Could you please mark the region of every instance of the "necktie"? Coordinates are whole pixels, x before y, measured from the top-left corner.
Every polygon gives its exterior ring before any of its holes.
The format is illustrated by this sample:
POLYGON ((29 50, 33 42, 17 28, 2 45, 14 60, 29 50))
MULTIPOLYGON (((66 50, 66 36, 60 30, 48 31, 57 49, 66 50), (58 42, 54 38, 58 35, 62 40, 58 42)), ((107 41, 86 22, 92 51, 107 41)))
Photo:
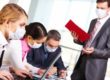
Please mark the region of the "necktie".
POLYGON ((95 26, 93 30, 91 31, 90 36, 91 34, 90 38, 86 44, 85 48, 86 47, 90 47, 91 44, 96 34, 96 32, 98 28, 99 26, 100 28, 100 23, 101 25, 100 21, 97 21, 95 26))

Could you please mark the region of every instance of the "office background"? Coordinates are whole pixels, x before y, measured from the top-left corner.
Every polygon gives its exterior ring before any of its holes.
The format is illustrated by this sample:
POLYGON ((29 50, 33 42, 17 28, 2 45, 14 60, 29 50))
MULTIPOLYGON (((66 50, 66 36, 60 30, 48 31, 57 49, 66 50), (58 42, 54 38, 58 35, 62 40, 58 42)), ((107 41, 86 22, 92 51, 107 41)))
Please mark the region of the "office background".
MULTIPOLYGON (((35 21, 43 23, 47 29, 47 30, 54 29, 58 30, 61 33, 62 37, 61 42, 60 44, 70 48, 74 49, 76 50, 66 49, 68 48, 63 48, 62 55, 62 57, 65 63, 65 66, 67 66, 69 65, 70 74, 77 60, 81 50, 82 46, 78 45, 73 42, 73 39, 69 31, 65 28, 65 24, 71 19, 80 27, 87 32, 91 19, 95 18, 96 16, 95 12, 96 6, 96 0, 0 0, 0 10, 6 3, 13 2, 18 4, 23 8, 24 8, 27 13, 28 13, 29 17, 28 23, 29 22, 35 22, 35 21)), ((107 74, 107 78, 106 80, 109 78, 110 74, 110 70, 108 67, 107 74)), ((110 62, 109 60, 108 66, 110 67, 110 62)))

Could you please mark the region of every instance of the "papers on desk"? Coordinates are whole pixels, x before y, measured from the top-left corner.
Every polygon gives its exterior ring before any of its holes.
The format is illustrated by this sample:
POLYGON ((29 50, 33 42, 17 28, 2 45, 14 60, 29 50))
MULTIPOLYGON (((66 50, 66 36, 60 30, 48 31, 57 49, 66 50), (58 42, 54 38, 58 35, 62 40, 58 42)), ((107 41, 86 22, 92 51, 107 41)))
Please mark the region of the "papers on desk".
POLYGON ((83 42, 89 39, 90 37, 90 35, 83 30, 71 20, 70 19, 66 25, 65 25, 68 30, 74 32, 78 35, 78 40, 79 38, 80 42, 83 42))
MULTIPOLYGON (((46 77, 45 80, 66 80, 64 79, 59 78, 55 75, 52 75, 51 77, 47 79, 46 77)), ((32 73, 33 77, 34 75, 34 80, 38 80, 42 77, 41 76, 36 74, 37 73, 32 73)))

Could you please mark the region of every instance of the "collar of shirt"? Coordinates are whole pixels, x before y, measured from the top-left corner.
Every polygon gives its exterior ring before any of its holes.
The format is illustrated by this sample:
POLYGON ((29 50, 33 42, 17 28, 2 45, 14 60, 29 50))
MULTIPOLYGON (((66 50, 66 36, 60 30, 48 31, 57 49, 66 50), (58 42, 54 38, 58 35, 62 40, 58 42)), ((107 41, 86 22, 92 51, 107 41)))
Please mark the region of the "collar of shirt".
POLYGON ((25 56, 26 58, 27 52, 28 52, 30 48, 27 43, 26 39, 25 38, 21 40, 22 46, 22 60, 24 60, 25 56))
POLYGON ((105 18, 99 19, 97 20, 102 24, 99 26, 103 26, 106 21, 110 18, 110 15, 106 16, 105 18))
POLYGON ((27 52, 30 48, 27 43, 26 39, 23 39, 21 40, 22 44, 23 50, 27 52))
POLYGON ((2 32, 0 30, 0 45, 3 46, 8 44, 8 43, 2 32))
POLYGON ((98 28, 93 37, 90 44, 91 44, 98 33, 101 29, 105 23, 110 17, 110 15, 106 16, 107 17, 100 19, 96 19, 100 22, 100 26, 98 26, 98 28))

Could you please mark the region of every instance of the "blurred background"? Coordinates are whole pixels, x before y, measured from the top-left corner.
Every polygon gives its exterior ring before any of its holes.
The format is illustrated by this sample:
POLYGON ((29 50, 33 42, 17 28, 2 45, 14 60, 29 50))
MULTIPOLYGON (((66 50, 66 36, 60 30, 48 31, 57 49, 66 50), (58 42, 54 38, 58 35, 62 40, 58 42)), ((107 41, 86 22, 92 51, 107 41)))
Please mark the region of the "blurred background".
MULTIPOLYGON (((62 47, 62 56, 65 66, 68 66, 68 76, 67 80, 70 80, 70 76, 79 57, 82 46, 78 45, 73 42, 73 39, 69 31, 65 28, 65 24, 71 19, 72 20, 81 28, 87 32, 89 25, 91 20, 96 17, 95 11, 96 9, 96 0, 0 0, 0 10, 5 4, 10 3, 16 3, 21 6, 21 7, 25 9, 25 10, 29 16, 28 23, 35 22, 40 22, 44 24, 47 30, 54 29, 58 30, 62 36, 61 43, 59 43, 65 47, 62 47)), ((104 80, 110 80, 110 61, 109 61, 106 75, 106 79, 104 80)))

